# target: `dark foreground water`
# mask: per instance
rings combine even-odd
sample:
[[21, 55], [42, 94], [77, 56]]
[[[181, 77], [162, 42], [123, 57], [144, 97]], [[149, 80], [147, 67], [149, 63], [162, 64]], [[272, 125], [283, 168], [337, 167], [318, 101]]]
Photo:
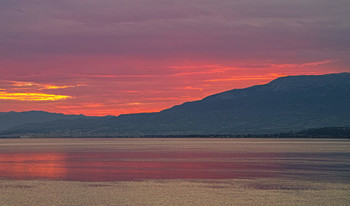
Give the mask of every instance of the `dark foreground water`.
[[180, 139], [156, 139], [0, 139], [0, 179], [39, 179], [85, 181], [110, 181], [156, 179], [225, 179], [259, 178], [283, 178], [335, 182], [350, 182], [350, 140], [300, 139]]

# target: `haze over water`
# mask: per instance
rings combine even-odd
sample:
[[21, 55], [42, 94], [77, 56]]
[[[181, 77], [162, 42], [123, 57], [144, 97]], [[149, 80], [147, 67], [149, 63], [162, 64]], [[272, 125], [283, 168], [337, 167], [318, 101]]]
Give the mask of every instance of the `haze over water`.
[[0, 179], [35, 180], [39, 179], [79, 181], [110, 181], [133, 180], [162, 179], [225, 179], [274, 178], [283, 178], [303, 180], [312, 180], [324, 182], [350, 182], [350, 140], [312, 139], [198, 139], [156, 139], [4, 139], [0, 140]]

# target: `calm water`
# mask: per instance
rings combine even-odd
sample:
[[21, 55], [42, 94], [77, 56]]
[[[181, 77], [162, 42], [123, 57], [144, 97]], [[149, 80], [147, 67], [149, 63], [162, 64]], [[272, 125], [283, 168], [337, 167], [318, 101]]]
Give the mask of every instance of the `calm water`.
[[38, 179], [88, 181], [109, 181], [155, 179], [179, 179], [183, 178], [192, 179], [259, 178], [265, 177], [274, 178], [280, 177], [293, 179], [338, 182], [350, 182], [350, 140], [292, 139], [1, 139], [0, 144], [0, 179]]

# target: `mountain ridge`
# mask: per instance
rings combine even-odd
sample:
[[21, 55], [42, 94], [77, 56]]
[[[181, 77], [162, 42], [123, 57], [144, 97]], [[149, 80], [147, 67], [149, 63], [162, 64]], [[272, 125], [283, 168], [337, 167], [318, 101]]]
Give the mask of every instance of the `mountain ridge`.
[[335, 73], [323, 75], [307, 75], [280, 77], [266, 84], [240, 89], [235, 89], [212, 95], [196, 101], [183, 103], [155, 113], [126, 114], [117, 116], [110, 116], [90, 118], [86, 117], [66, 119], [58, 119], [51, 121], [17, 126], [2, 132], [2, 135], [49, 135], [58, 136], [62, 135], [71, 136], [116, 136], [121, 135], [132, 136], [153, 135], [226, 134], [269, 134], [325, 127], [350, 127], [350, 73]]
[[37, 123], [50, 121], [57, 120], [67, 119], [90, 118], [92, 118], [81, 114], [79, 115], [67, 115], [59, 113], [52, 113], [44, 111], [32, 110], [30, 111], [16, 112], [12, 111], [8, 112], [0, 112], [0, 131], [6, 130], [19, 125], [29, 123]]

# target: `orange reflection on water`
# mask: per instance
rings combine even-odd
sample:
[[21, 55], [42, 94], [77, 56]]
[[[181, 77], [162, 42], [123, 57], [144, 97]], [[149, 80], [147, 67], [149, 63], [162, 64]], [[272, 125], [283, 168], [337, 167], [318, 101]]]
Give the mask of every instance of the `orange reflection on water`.
[[6, 153], [4, 154], [0, 154], [0, 173], [1, 177], [9, 177], [12, 179], [27, 179], [38, 178], [59, 179], [65, 177], [67, 173], [66, 164], [66, 155], [61, 153]]
[[52, 153], [0, 153], [0, 178], [17, 179], [43, 179], [58, 180], [81, 181], [112, 181], [129, 180], [152, 179], [212, 179], [245, 178], [272, 177], [276, 175], [273, 171], [278, 171], [279, 167], [274, 160], [278, 160], [278, 156], [275, 154], [246, 153], [248, 154], [230, 153], [188, 152], [139, 152], [135, 151], [109, 152], [82, 152]]

